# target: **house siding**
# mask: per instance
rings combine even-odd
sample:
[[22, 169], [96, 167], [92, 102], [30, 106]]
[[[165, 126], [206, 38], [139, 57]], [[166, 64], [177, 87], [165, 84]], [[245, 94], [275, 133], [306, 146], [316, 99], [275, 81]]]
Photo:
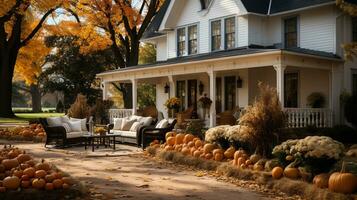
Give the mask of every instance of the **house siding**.
[[161, 37], [163, 38], [158, 38], [156, 42], [156, 47], [157, 51], [156, 58], [157, 61], [163, 61], [167, 60], [168, 55], [167, 50], [167, 38], [165, 37]]

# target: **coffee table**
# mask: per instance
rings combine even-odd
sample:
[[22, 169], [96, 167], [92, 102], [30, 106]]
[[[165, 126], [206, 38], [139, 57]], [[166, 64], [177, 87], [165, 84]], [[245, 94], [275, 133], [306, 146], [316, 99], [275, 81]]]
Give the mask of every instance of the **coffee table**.
[[95, 147], [95, 145], [98, 149], [99, 145], [103, 145], [106, 148], [108, 145], [110, 148], [111, 144], [111, 141], [113, 141], [113, 147], [112, 145], [113, 150], [116, 150], [116, 144], [115, 139], [120, 135], [110, 134], [98, 135], [100, 134], [96, 135], [83, 135], [82, 138], [84, 139], [85, 143], [85, 150], [88, 148], [86, 147], [92, 145], [92, 152], [94, 152]]

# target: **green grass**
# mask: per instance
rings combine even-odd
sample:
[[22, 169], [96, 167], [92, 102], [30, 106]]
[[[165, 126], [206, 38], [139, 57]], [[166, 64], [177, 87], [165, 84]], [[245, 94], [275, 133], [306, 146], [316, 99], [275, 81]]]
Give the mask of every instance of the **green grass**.
[[15, 113], [16, 117], [14, 118], [0, 118], [0, 123], [26, 123], [31, 120], [35, 120], [41, 118], [53, 117], [58, 116], [62, 116], [65, 114], [63, 113]]

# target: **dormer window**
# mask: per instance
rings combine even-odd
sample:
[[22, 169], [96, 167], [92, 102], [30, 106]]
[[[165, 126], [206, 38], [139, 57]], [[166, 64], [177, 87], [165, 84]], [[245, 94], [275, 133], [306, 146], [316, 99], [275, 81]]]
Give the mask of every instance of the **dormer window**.
[[211, 2], [211, 0], [200, 0], [201, 5], [201, 9], [203, 10], [207, 9], [209, 5]]

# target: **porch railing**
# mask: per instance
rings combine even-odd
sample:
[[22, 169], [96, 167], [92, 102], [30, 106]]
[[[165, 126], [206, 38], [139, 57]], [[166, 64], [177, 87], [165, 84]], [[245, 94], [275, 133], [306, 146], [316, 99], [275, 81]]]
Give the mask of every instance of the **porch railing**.
[[122, 118], [127, 117], [132, 115], [132, 109], [110, 109], [109, 111], [109, 115], [110, 123], [113, 123], [113, 119], [116, 118]]
[[320, 128], [332, 127], [332, 116], [333, 118], [332, 110], [328, 109], [306, 108], [285, 108], [285, 110], [287, 117], [287, 127], [290, 128], [301, 128], [310, 126], [314, 126]]

